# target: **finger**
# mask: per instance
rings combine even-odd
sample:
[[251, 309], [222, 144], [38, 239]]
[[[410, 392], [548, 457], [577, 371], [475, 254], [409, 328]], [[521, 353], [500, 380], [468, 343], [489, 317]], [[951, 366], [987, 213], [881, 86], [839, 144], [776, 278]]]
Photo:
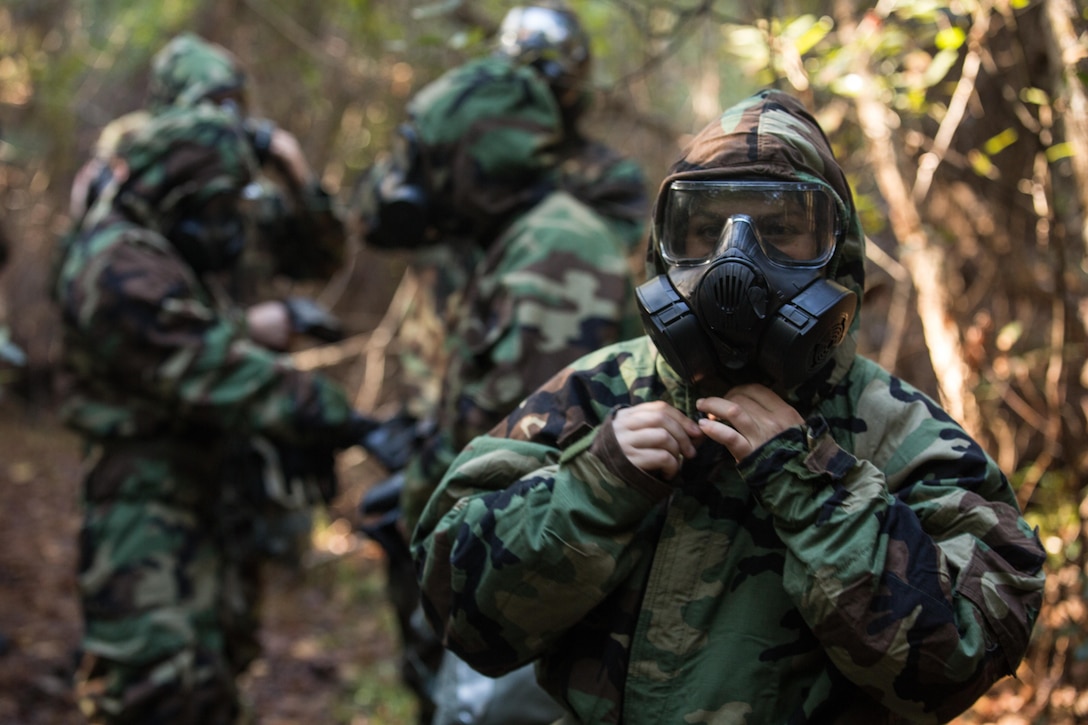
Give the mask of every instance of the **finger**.
[[695, 456], [695, 442], [702, 439], [702, 432], [697, 423], [672, 406], [659, 401], [617, 411], [614, 425], [630, 430], [649, 429], [661, 431], [676, 441], [681, 453], [689, 457]]
[[739, 461], [753, 451], [754, 447], [747, 437], [739, 430], [722, 422], [706, 418], [700, 420], [699, 424], [706, 436], [712, 440], [722, 445]]
[[682, 461], [682, 456], [662, 448], [649, 448], [635, 447], [624, 449], [625, 454], [630, 462], [642, 470], [666, 480], [670, 480], [679, 472]]
[[768, 387], [756, 384], [748, 384], [729, 391], [725, 398], [736, 403], [750, 415], [753, 420], [760, 421], [761, 426], [778, 432], [792, 426], [801, 424], [803, 419], [795, 408]]
[[677, 448], [676, 453], [688, 458], [694, 457], [697, 453], [695, 442], [701, 440], [703, 436], [702, 430], [696, 422], [674, 409], [675, 414], [663, 416], [660, 422], [663, 431], [672, 438]]
[[746, 418], [747, 414], [742, 404], [735, 400], [719, 397], [710, 397], [697, 400], [697, 408], [706, 414], [720, 421], [727, 422], [736, 427]]
[[680, 454], [680, 447], [677, 440], [661, 427], [649, 427], [616, 430], [616, 435], [622, 445], [637, 449], [648, 450], [663, 450], [672, 455]]

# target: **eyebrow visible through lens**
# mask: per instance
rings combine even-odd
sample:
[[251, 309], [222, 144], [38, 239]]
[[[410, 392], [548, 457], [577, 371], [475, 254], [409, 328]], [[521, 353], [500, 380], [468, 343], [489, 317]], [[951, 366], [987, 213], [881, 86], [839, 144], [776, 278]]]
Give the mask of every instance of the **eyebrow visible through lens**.
[[702, 212], [695, 212], [689, 220], [685, 243], [684, 256], [691, 258], [700, 258], [708, 256], [713, 253], [725, 223], [725, 218], [717, 214]]

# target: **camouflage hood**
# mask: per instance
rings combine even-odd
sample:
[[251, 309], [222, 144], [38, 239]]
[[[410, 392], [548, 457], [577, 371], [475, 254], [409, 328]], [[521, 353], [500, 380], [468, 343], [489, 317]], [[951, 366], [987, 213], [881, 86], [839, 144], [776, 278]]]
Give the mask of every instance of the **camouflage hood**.
[[547, 85], [530, 68], [519, 66], [504, 58], [484, 57], [455, 68], [420, 90], [407, 107], [416, 134], [428, 191], [443, 213], [458, 215], [477, 229], [540, 198], [546, 190], [553, 186], [555, 161], [554, 148], [563, 134], [559, 109]]
[[162, 233], [187, 209], [197, 208], [215, 194], [240, 190], [254, 175], [256, 162], [235, 114], [207, 105], [203, 105], [190, 109], [172, 109], [153, 117], [147, 124], [122, 140], [116, 155], [127, 165], [127, 175], [104, 191], [86, 223], [92, 224], [113, 206], [137, 223]]
[[[780, 91], [764, 90], [727, 109], [722, 116], [703, 129], [685, 149], [680, 160], [673, 164], [661, 185], [653, 213], [652, 239], [658, 238], [663, 220], [667, 190], [672, 182], [679, 179], [746, 179], [763, 178], [820, 183], [830, 188], [837, 200], [845, 225], [845, 235], [839, 242], [828, 267], [828, 276], [856, 294], [860, 303], [864, 287], [864, 236], [845, 174], [835, 159], [828, 140], [815, 119], [798, 100]], [[665, 265], [657, 256], [655, 244], [651, 243], [648, 252], [648, 274], [652, 276], [665, 272]], [[851, 328], [853, 334], [859, 327], [859, 315], [855, 315]]]
[[156, 113], [172, 106], [192, 106], [216, 93], [241, 90], [245, 83], [245, 77], [233, 55], [221, 46], [207, 42], [193, 34], [185, 33], [174, 38], [153, 57], [147, 104], [149, 111]]

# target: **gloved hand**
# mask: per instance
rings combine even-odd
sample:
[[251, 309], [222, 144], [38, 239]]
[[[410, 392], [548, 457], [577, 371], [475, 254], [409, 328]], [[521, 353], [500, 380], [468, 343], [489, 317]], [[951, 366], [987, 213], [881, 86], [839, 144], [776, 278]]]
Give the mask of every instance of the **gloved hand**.
[[303, 297], [291, 297], [284, 301], [289, 316], [292, 333], [306, 335], [325, 342], [335, 342], [343, 339], [343, 330], [339, 319], [323, 306], [311, 299]]
[[382, 422], [364, 436], [359, 443], [388, 470], [394, 472], [405, 468], [422, 443], [430, 434], [435, 425], [430, 419], [421, 421], [403, 411]]
[[259, 165], [263, 165], [270, 159], [273, 135], [276, 130], [276, 124], [268, 119], [248, 118], [244, 122], [244, 129]]
[[382, 546], [388, 556], [391, 567], [401, 567], [411, 570], [411, 556], [406, 536], [401, 530], [399, 503], [404, 484], [404, 472], [398, 472], [376, 484], [365, 493], [358, 505], [358, 512], [362, 521], [357, 528]]
[[338, 479], [335, 467], [335, 450], [327, 445], [312, 445], [310, 446], [278, 446], [277, 451], [284, 478], [288, 485], [308, 485], [317, 490], [322, 502], [327, 505], [335, 498], [338, 492]]

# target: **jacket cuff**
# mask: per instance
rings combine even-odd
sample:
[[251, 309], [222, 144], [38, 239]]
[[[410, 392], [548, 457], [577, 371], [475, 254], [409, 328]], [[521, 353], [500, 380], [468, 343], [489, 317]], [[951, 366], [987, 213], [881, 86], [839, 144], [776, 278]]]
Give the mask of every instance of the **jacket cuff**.
[[633, 464], [623, 452], [614, 431], [613, 424], [615, 411], [614, 409], [600, 425], [588, 451], [603, 462], [606, 468], [630, 487], [638, 491], [654, 502], [666, 499], [672, 493], [672, 487], [663, 481]]
[[804, 460], [805, 466], [812, 473], [829, 475], [834, 480], [842, 480], [856, 463], [856, 458], [841, 448], [831, 435], [829, 425], [821, 415], [814, 415], [807, 420], [803, 426], [806, 448], [808, 452]]

